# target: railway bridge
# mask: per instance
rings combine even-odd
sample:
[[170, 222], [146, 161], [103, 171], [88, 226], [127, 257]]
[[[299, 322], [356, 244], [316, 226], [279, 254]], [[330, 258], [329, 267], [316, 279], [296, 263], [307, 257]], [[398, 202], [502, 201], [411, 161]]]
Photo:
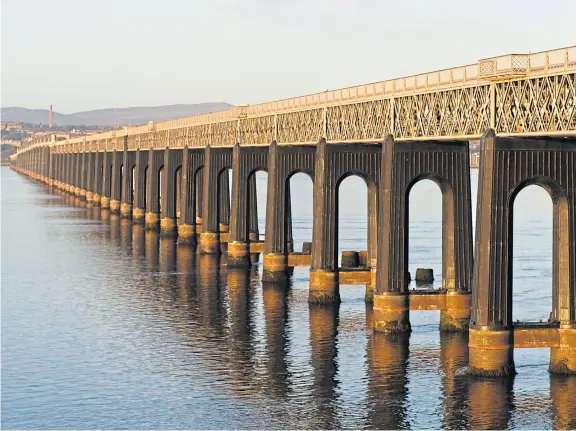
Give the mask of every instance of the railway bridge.
[[[508, 55], [479, 60], [476, 64], [256, 105], [241, 106], [225, 111], [76, 138], [51, 135], [22, 146], [11, 162], [14, 169], [151, 229], [158, 229], [161, 235], [177, 236], [179, 243], [195, 244], [200, 255], [220, 254], [223, 247], [229, 267], [250, 267], [254, 254], [263, 251], [263, 280], [274, 283], [285, 282], [290, 265], [310, 265], [310, 303], [338, 303], [340, 282], [356, 277], [367, 286], [367, 298], [374, 301], [374, 330], [384, 332], [410, 332], [409, 310], [441, 309], [441, 331], [470, 331], [469, 372], [481, 375], [506, 375], [514, 373], [513, 347], [551, 347], [550, 371], [576, 374], [576, 46], [538, 53]], [[532, 183], [544, 187], [552, 197], [554, 214], [553, 307], [549, 324], [515, 326], [512, 319], [512, 207], [518, 192]], [[407, 289], [408, 241], [408, 193], [423, 178], [437, 182], [443, 195], [443, 277], [440, 291], [411, 292]], [[362, 176], [368, 187], [368, 245], [365, 269], [351, 275], [338, 267], [338, 186], [349, 175]], [[313, 178], [313, 235], [311, 254], [293, 252], [289, 178], [300, 171]], [[482, 139], [475, 246], [473, 254], [470, 173], [468, 140]], [[255, 174], [258, 170], [268, 173], [265, 241], [259, 241], [256, 209]]]

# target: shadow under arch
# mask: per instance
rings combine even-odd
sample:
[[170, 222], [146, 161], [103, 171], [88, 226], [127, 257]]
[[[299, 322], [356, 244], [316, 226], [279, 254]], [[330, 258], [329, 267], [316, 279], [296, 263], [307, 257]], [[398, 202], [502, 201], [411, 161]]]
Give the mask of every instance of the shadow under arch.
[[163, 164], [158, 167], [156, 180], [158, 185], [157, 202], [158, 207], [158, 211], [161, 215], [163, 212], [163, 206], [165, 199], [164, 195], [163, 197], [164, 191], [164, 187], [163, 183], [164, 181], [163, 177], [164, 171], [164, 166]]
[[231, 167], [223, 167], [217, 174], [217, 202], [216, 207], [217, 219], [220, 233], [224, 233], [229, 232], [230, 224], [231, 192], [230, 187], [230, 170], [233, 176], [233, 171]]
[[[266, 174], [266, 184], [268, 181], [268, 172], [267, 167], [259, 167], [249, 172], [247, 179], [247, 186], [246, 213], [248, 217], [247, 230], [247, 238], [252, 241], [256, 241], [260, 240], [258, 195], [257, 174]], [[264, 207], [264, 216], [266, 213], [266, 204]], [[267, 194], [267, 189], [265, 193]]]
[[[553, 220], [552, 257], [552, 311], [549, 321], [570, 324], [574, 317], [570, 314], [573, 307], [574, 298], [570, 291], [570, 238], [567, 234], [570, 221], [570, 207], [566, 191], [552, 178], [543, 176], [535, 176], [516, 185], [511, 191], [508, 198], [508, 222], [507, 229], [508, 237], [506, 254], [508, 259], [509, 268], [507, 281], [508, 297], [512, 299], [513, 286], [513, 243], [514, 221], [514, 204], [518, 194], [528, 187], [534, 185], [546, 190], [552, 201]], [[512, 317], [512, 300], [508, 304], [508, 313]]]
[[194, 188], [192, 192], [195, 198], [194, 213], [193, 217], [197, 226], [202, 226], [202, 210], [203, 198], [204, 170], [204, 166], [200, 165], [193, 173], [193, 182]]

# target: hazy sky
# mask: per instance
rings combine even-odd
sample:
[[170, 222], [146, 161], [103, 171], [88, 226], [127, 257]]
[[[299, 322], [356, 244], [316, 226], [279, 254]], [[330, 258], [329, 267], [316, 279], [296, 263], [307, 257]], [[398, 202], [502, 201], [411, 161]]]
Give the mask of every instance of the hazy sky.
[[29, 108], [47, 108], [51, 102], [57, 112], [65, 113], [101, 108], [223, 101], [235, 104], [260, 102], [473, 63], [481, 58], [516, 52], [533, 52], [576, 44], [576, 1], [492, 0], [471, 1], [443, 0], [384, 1], [380, 0], [104, 0], [2, 0], [2, 106], [21, 106]]

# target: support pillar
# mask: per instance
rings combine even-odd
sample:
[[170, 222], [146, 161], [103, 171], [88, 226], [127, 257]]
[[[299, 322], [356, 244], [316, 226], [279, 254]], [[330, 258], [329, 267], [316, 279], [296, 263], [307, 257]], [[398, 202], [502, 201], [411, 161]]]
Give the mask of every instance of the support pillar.
[[[379, 213], [380, 239], [380, 251], [377, 255], [376, 290], [374, 297], [374, 330], [382, 332], [410, 332], [411, 328], [409, 319], [410, 299], [408, 288], [408, 196], [413, 185], [422, 179], [429, 179], [438, 184], [442, 192], [443, 210], [443, 255], [442, 286], [444, 292], [440, 329], [450, 331], [467, 331], [470, 312], [470, 293], [472, 269], [472, 237], [469, 155], [467, 142], [395, 142], [391, 136], [385, 140], [382, 148]], [[370, 252], [374, 253], [375, 241], [369, 242], [369, 261], [373, 262]]]
[[268, 177], [267, 194], [265, 247], [263, 259], [263, 281], [278, 283], [284, 283], [289, 279], [288, 264], [288, 254], [291, 250], [292, 237], [290, 203], [289, 178], [296, 171], [304, 172], [313, 178], [316, 150], [314, 146], [290, 146], [278, 147], [275, 141], [268, 148]]
[[94, 177], [93, 184], [93, 200], [92, 202], [94, 206], [100, 206], [101, 202], [103, 186], [104, 158], [104, 152], [97, 151], [94, 155], [94, 168], [93, 173]]
[[74, 188], [73, 193], [75, 196], [80, 197], [81, 186], [81, 175], [83, 166], [82, 165], [82, 153], [76, 152], [74, 155], [74, 173], [73, 184]]
[[132, 179], [134, 160], [134, 153], [128, 152], [126, 138], [125, 136], [125, 141], [123, 153], [123, 160], [122, 164], [124, 168], [121, 187], [121, 197], [120, 214], [122, 218], [128, 219], [132, 219], [133, 186], [133, 177]]
[[204, 151], [204, 165], [203, 172], [204, 176], [203, 180], [204, 184], [202, 210], [202, 233], [200, 234], [199, 251], [202, 254], [220, 254], [220, 223], [221, 219], [220, 214], [222, 204], [221, 197], [221, 175], [228, 175], [227, 170], [231, 165], [232, 157], [230, 149], [226, 148], [212, 148], [208, 145]]
[[240, 147], [237, 143], [233, 150], [233, 157], [232, 168], [233, 174], [232, 197], [232, 208], [230, 220], [230, 236], [228, 246], [228, 265], [234, 267], [247, 267], [251, 266], [250, 242], [258, 239], [256, 190], [255, 171], [267, 169], [268, 148], [258, 147]]
[[88, 162], [89, 153], [84, 150], [80, 155], [81, 161], [80, 178], [79, 187], [80, 189], [78, 195], [81, 200], [86, 200], [87, 178]]
[[196, 242], [195, 209], [195, 200], [194, 175], [190, 161], [190, 151], [186, 145], [182, 151], [181, 185], [180, 210], [180, 218], [178, 226], [178, 244], [193, 244]]
[[135, 156], [134, 179], [134, 193], [132, 205], [132, 219], [134, 224], [145, 224], [146, 204], [146, 188], [147, 182], [146, 175], [148, 163], [148, 152], [137, 149]]
[[340, 303], [338, 273], [336, 259], [337, 252], [336, 248], [337, 228], [335, 216], [337, 212], [337, 187], [333, 182], [326, 161], [327, 156], [325, 140], [321, 140], [317, 145], [315, 161], [315, 176], [313, 188], [313, 204], [314, 208], [313, 223], [312, 262], [310, 273], [309, 303]]
[[95, 154], [96, 153], [92, 152], [87, 153], [86, 178], [86, 202], [93, 205], [94, 195], [94, 181], [95, 159]]
[[120, 213], [120, 209], [122, 196], [122, 188], [123, 178], [125, 175], [123, 161], [123, 152], [114, 150], [112, 154], [112, 172], [111, 185], [110, 208], [111, 213], [118, 214]]
[[160, 233], [163, 236], [173, 236], [177, 234], [176, 205], [176, 185], [177, 181], [176, 176], [181, 174], [180, 166], [182, 153], [181, 150], [171, 150], [167, 148], [164, 152], [163, 185], [162, 196], [163, 201], [161, 210]]
[[110, 207], [111, 190], [112, 176], [112, 168], [113, 152], [105, 151], [103, 154], [103, 165], [102, 184], [101, 205], [102, 209], [109, 209]]
[[159, 201], [160, 195], [159, 172], [163, 164], [163, 151], [150, 149], [148, 152], [148, 173], [146, 190], [147, 194], [146, 203], [145, 228], [149, 230], [159, 230], [160, 214], [160, 206]]
[[553, 291], [551, 321], [559, 325], [559, 346], [551, 349], [550, 371], [555, 373], [576, 374], [576, 307], [574, 299], [576, 295], [576, 199], [575, 176], [566, 174], [576, 172], [576, 141], [565, 139], [552, 140], [497, 138], [493, 131], [489, 131], [482, 137], [476, 223], [476, 237], [472, 311], [469, 346], [470, 350], [469, 374], [485, 376], [505, 376], [514, 374], [514, 328], [512, 312], [512, 244], [514, 199], [523, 188], [531, 184], [541, 185], [550, 193], [553, 204]]

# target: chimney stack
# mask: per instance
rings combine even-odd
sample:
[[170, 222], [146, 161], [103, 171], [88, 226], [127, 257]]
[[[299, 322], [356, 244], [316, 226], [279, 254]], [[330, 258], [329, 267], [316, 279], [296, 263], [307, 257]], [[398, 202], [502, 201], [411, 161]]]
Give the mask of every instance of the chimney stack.
[[52, 104], [50, 104], [49, 117], [49, 128], [52, 129], [53, 123], [53, 115]]

